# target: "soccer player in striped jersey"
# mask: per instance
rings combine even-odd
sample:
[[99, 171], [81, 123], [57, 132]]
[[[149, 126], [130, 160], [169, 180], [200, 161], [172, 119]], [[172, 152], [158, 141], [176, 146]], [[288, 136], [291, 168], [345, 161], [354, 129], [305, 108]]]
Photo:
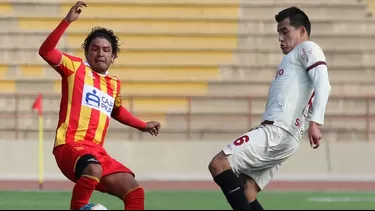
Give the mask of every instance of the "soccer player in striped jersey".
[[133, 172], [108, 154], [103, 146], [109, 123], [111, 117], [124, 124], [144, 132], [148, 132], [152, 135], [157, 135], [160, 128], [160, 123], [156, 121], [145, 122], [132, 115], [127, 109], [122, 106], [121, 93], [121, 84], [119, 79], [108, 74], [108, 69], [115, 60], [119, 51], [118, 39], [111, 30], [103, 28], [94, 28], [84, 42], [85, 60], [62, 52], [56, 48], [59, 40], [69, 25], [78, 18], [82, 10], [87, 4], [83, 1], [78, 1], [71, 9], [67, 15], [46, 39], [39, 49], [40, 56], [62, 76], [62, 95], [58, 123], [53, 151], [58, 167], [67, 178], [75, 183], [72, 193], [70, 209], [79, 209], [84, 205], [88, 203], [94, 190], [96, 190], [116, 196], [123, 201], [125, 210], [144, 210], [144, 189], [137, 183]]

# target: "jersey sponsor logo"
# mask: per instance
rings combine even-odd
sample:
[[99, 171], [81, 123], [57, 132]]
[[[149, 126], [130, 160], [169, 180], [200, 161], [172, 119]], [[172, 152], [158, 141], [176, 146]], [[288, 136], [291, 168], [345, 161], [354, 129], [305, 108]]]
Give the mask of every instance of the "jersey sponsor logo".
[[114, 98], [100, 90], [94, 87], [85, 84], [84, 87], [82, 99], [82, 106], [86, 106], [99, 111], [107, 115], [107, 116], [111, 116], [114, 104]]

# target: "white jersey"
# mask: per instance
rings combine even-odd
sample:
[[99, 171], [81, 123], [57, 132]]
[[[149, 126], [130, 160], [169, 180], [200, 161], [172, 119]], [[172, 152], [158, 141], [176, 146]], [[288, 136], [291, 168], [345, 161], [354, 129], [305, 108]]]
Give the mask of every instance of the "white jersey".
[[268, 93], [268, 99], [263, 117], [263, 121], [273, 121], [273, 124], [286, 130], [294, 136], [298, 141], [308, 126], [308, 121], [314, 121], [323, 126], [325, 109], [331, 87], [329, 83], [327, 69], [326, 59], [323, 50], [314, 42], [310, 41], [306, 41], [299, 44], [290, 52], [284, 56], [277, 70], [275, 78], [272, 83]]

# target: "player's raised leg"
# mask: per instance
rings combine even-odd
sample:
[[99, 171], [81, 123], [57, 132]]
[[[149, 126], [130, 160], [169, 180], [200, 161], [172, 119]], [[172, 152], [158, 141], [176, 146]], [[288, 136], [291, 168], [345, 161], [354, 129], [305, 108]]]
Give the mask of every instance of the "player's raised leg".
[[104, 187], [107, 193], [116, 196], [124, 202], [124, 210], [144, 210], [144, 189], [138, 183], [134, 178], [133, 174], [129, 173], [120, 172], [118, 173], [114, 173], [103, 177], [100, 184]]
[[106, 155], [103, 155], [100, 160], [103, 168], [102, 178], [96, 190], [110, 194], [117, 197], [124, 202], [124, 210], [144, 210], [144, 190], [135, 179], [135, 174], [128, 168], [104, 152], [102, 153]]
[[72, 192], [72, 196], [70, 206], [70, 210], [76, 210], [80, 208], [88, 203], [94, 190], [96, 189], [101, 177], [102, 173], [102, 167], [97, 157], [95, 150], [91, 149], [91, 146], [86, 143], [89, 141], [82, 141], [80, 142], [73, 142], [58, 146], [54, 148], [53, 153], [55, 157], [57, 164], [59, 168], [66, 177], [70, 180], [75, 183]]
[[241, 173], [239, 176], [239, 177], [244, 184], [245, 190], [245, 194], [249, 203], [251, 210], [264, 210], [264, 209], [257, 199], [257, 196], [258, 194], [261, 190], [259, 186], [257, 184], [254, 179], [246, 175]]
[[209, 170], [216, 184], [220, 187], [226, 198], [233, 210], [250, 210], [250, 207], [244, 191], [245, 191], [243, 183], [241, 181], [233, 171], [227, 158], [226, 154], [222, 151], [216, 155], [209, 164]]
[[71, 210], [76, 210], [89, 203], [89, 201], [93, 192], [96, 188], [100, 181], [102, 173], [102, 168], [99, 162], [94, 156], [90, 154], [86, 154], [78, 159], [76, 166], [75, 171], [76, 182], [72, 192], [71, 205]]
[[245, 187], [243, 181], [238, 177], [239, 169], [250, 167], [248, 163], [248, 159], [245, 158], [249, 151], [247, 145], [250, 140], [250, 138], [253, 139], [265, 138], [258, 135], [262, 132], [258, 130], [260, 128], [254, 128], [245, 134], [239, 137], [235, 140], [227, 145], [224, 150], [223, 150], [213, 158], [209, 165], [209, 170], [215, 181], [220, 187], [226, 197], [228, 202], [234, 210], [251, 210], [251, 207], [249, 206], [249, 202], [245, 194]]

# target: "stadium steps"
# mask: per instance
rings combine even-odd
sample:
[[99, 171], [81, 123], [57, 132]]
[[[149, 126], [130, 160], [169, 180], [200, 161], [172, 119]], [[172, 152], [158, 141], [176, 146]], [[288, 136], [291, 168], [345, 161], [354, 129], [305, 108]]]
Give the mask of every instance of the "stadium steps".
[[[221, 21], [209, 19], [205, 20], [198, 19], [194, 20], [170, 19], [150, 19], [120, 19], [98, 20], [94, 18], [83, 18], [78, 21], [70, 25], [66, 33], [81, 33], [88, 34], [94, 26], [101, 26], [112, 29], [117, 33], [142, 33], [185, 34], [231, 34], [238, 33], [239, 35], [246, 34], [253, 32], [258, 33], [276, 34], [276, 25], [274, 19], [269, 19], [263, 20], [259, 19], [239, 20], [232, 20], [226, 19]], [[330, 35], [334, 34], [359, 35], [372, 35], [375, 31], [375, 27], [374, 20], [369, 18], [364, 18], [360, 20], [354, 20], [348, 19], [315, 20], [311, 20], [313, 26], [314, 26], [312, 35], [319, 34]], [[49, 32], [55, 28], [62, 18], [22, 18], [2, 17], [0, 20], [0, 32], [16, 32], [39, 33], [45, 33]]]
[[[215, 95], [227, 96], [236, 95], [245, 96], [254, 95], [267, 95], [269, 89], [270, 83], [260, 82], [254, 82], [250, 83], [245, 81], [229, 81], [224, 82], [210, 82], [208, 88], [208, 95]], [[332, 88], [331, 93], [333, 95], [354, 95], [358, 94], [365, 95], [373, 95], [375, 88], [375, 83], [373, 82], [365, 83], [354, 82], [350, 83], [331, 83]]]
[[[183, 49], [175, 50], [152, 49], [146, 50], [131, 50], [123, 49], [119, 56], [115, 61], [119, 65], [136, 65], [140, 64], [151, 65], [166, 65], [164, 64], [174, 65], [224, 65], [229, 63], [233, 61], [234, 55], [232, 51], [222, 50], [202, 50], [198, 49], [188, 50]], [[80, 50], [74, 54], [84, 59], [84, 54], [82, 50]]]
[[[337, 36], [346, 35], [372, 35], [375, 31], [375, 27], [374, 20], [369, 18], [364, 18], [361, 20], [353, 20], [348, 17], [347, 19], [335, 19], [335, 18], [327, 20], [316, 20], [312, 19], [311, 23], [313, 27], [312, 30], [312, 38], [315, 34], [334, 35], [339, 35]], [[249, 32], [262, 33], [272, 34], [276, 34], [277, 27], [274, 19], [264, 20], [254, 19], [252, 20], [240, 21], [239, 26], [239, 35], [244, 34]]]
[[[238, 133], [237, 137], [252, 128], [260, 124], [262, 120], [260, 115], [249, 118], [246, 113], [229, 114], [227, 113], [197, 113], [190, 116], [190, 130], [195, 133], [199, 133], [199, 132], [207, 134], [212, 133], [218, 133], [217, 139], [221, 139], [221, 133], [227, 132]], [[326, 133], [329, 130], [341, 133], [342, 132], [350, 133], [352, 132], [356, 132], [361, 135], [366, 134], [367, 127], [366, 123], [360, 115], [345, 115], [345, 116], [326, 113], [325, 121], [325, 125], [322, 130]], [[173, 126], [169, 125], [169, 129], [184, 131], [189, 126], [184, 115], [167, 115], [167, 122], [174, 122]], [[374, 124], [370, 124], [370, 128], [373, 132], [375, 128]], [[234, 136], [230, 138], [232, 139], [237, 136]], [[351, 139], [349, 138], [345, 140]]]
[[[90, 31], [93, 26], [100, 25], [112, 28], [123, 37], [125, 51], [114, 67], [114, 72], [123, 73], [123, 86], [129, 89], [124, 91], [126, 95], [134, 90], [140, 93], [167, 94], [184, 93], [201, 95], [210, 94], [228, 94], [232, 95], [243, 94], [266, 94], [270, 83], [259, 77], [263, 82], [254, 83], [255, 77], [241, 82], [232, 78], [236, 72], [247, 73], [243, 67], [267, 67], [267, 76], [272, 76], [280, 59], [280, 52], [277, 48], [276, 25], [273, 17], [280, 9], [291, 4], [272, 0], [253, 1], [249, 4], [245, 1], [241, 1], [241, 13], [246, 15], [239, 18], [237, 13], [231, 17], [224, 8], [232, 8], [238, 1], [224, 0], [191, 1], [187, 4], [185, 0], [141, 0], [123, 7], [126, 11], [129, 5], [134, 5], [130, 12], [114, 12], [99, 21], [95, 18], [103, 13], [93, 12], [83, 13], [82, 18], [70, 26], [59, 46], [70, 51], [69, 53], [77, 53], [83, 37]], [[343, 0], [331, 4], [321, 0], [300, 4], [313, 20], [313, 38], [322, 43], [322, 47], [327, 48], [327, 58], [330, 66], [339, 69], [345, 67], [345, 70], [360, 68], [356, 71], [364, 71], [372, 66], [372, 41], [370, 36], [359, 39], [353, 44], [335, 46], [335, 42], [354, 42], [356, 35], [361, 33], [369, 35], [375, 33], [375, 26], [373, 20], [365, 18], [365, 7], [355, 1]], [[58, 0], [49, 0], [51, 4], [39, 6], [13, 3], [11, 8], [18, 11], [4, 12], [5, 16], [0, 22], [2, 32], [15, 32], [31, 37], [20, 41], [19, 48], [37, 49], [33, 46], [41, 43], [45, 37], [59, 22], [65, 14], [67, 7]], [[228, 115], [206, 115], [197, 112], [192, 118], [193, 130], [214, 129], [243, 130], [248, 129], [248, 117], [237, 119]], [[46, 76], [54, 71], [45, 66], [45, 62], [26, 51], [22, 54], [13, 49], [13, 53], [4, 53], [0, 58], [2, 64], [1, 58], [21, 58], [19, 63], [11, 63], [7, 71], [15, 70], [17, 76], [24, 76], [24, 71], [30, 68], [30, 73], [24, 77], [31, 79], [44, 72]], [[158, 104], [149, 99], [135, 99], [136, 105], [134, 109], [141, 111], [154, 104], [158, 106], [150, 109], [156, 113], [160, 110], [170, 110], [166, 104], [174, 104], [179, 107], [170, 114], [159, 116], [170, 124], [166, 127], [178, 130], [186, 123], [186, 117], [177, 114], [186, 109], [186, 100], [166, 99]], [[364, 89], [356, 85], [335, 83], [334, 90], [356, 93]], [[55, 90], [54, 80], [58, 79], [55, 74], [47, 76], [53, 78], [48, 82], [38, 82], [41, 91]], [[16, 87], [25, 91], [31, 91], [33, 87], [31, 80], [17, 80]], [[233, 138], [234, 132], [227, 136], [221, 132], [204, 134], [204, 138]], [[358, 56], [356, 45], [369, 51]], [[179, 7], [181, 11], [159, 12], [167, 8]], [[169, 133], [170, 137], [181, 137], [181, 132]], [[232, 40], [239, 34], [238, 46], [242, 51], [236, 50], [237, 42]], [[187, 16], [183, 18], [175, 17], [183, 10]], [[180, 72], [187, 76], [170, 75], [172, 71]], [[208, 53], [218, 55], [214, 58], [205, 57]], [[200, 79], [199, 67], [206, 74]], [[141, 7], [147, 9], [148, 13], [139, 13]], [[112, 1], [101, 2], [101, 6], [109, 5]], [[123, 133], [117, 132], [112, 136], [123, 137]], [[51, 128], [55, 128], [56, 122], [51, 120]], [[220, 68], [222, 76], [218, 75], [219, 66], [229, 66]], [[151, 53], [156, 53], [162, 56], [158, 59]], [[246, 57], [252, 63], [242, 63]], [[198, 132], [194, 132], [192, 136], [203, 136]], [[128, 3], [133, 1], [121, 0], [120, 3]], [[205, 55], [197, 51], [206, 50]], [[239, 57], [233, 57], [233, 53], [238, 53]], [[257, 102], [257, 107], [261, 108], [261, 102]], [[96, 9], [90, 0], [90, 7]], [[5, 46], [12, 48], [8, 41]], [[152, 9], [150, 4], [158, 4]], [[192, 68], [197, 71], [187, 73]], [[292, 1], [298, 5], [301, 1]], [[354, 65], [353, 61], [361, 61]], [[146, 71], [156, 71], [150, 74]], [[253, 122], [261, 121], [255, 118]], [[371, 92], [373, 86], [369, 85]], [[262, 47], [262, 51], [256, 50]], [[10, 76], [14, 76], [13, 71]], [[193, 100], [193, 110], [195, 105]]]
[[[121, 66], [115, 64], [110, 71], [110, 75], [115, 75], [122, 80], [133, 81], [172, 81], [176, 82], [183, 81], [236, 81], [252, 83], [260, 83], [258, 82], [270, 83], [275, 77], [277, 66], [251, 65], [253, 66], [225, 65], [218, 68], [214, 65], [196, 65], [198, 66], [190, 65], [133, 65]], [[4, 64], [0, 66], [0, 78], [8, 80], [18, 80], [23, 81], [39, 79], [41, 74], [44, 79], [53, 80], [58, 80], [60, 77], [57, 72], [47, 65], [43, 64], [15, 65], [8, 65]], [[375, 71], [372, 66], [359, 65], [351, 67], [335, 66], [334, 64], [328, 63], [330, 79], [331, 83], [342, 83], [346, 82], [351, 83], [356, 82], [360, 83], [363, 82], [367, 83], [374, 82]]]
[[[322, 3], [301, 3], [297, 1], [293, 1], [293, 5], [301, 8], [308, 14], [311, 19], [322, 19], [327, 20], [334, 18], [343, 18], [350, 17], [354, 19], [361, 19], [366, 16], [367, 8], [365, 4], [361, 3], [348, 3], [332, 4], [328, 2]], [[242, 17], [245, 17], [246, 19], [257, 18], [262, 18], [267, 19], [275, 16], [278, 12], [287, 7], [291, 6], [291, 3], [285, 3], [279, 2], [275, 4], [267, 4], [257, 3], [249, 4], [245, 3], [241, 4], [241, 11]], [[247, 2], [246, 0], [241, 2]], [[345, 14], [345, 16], [342, 15]]]
[[[206, 113], [211, 114], [219, 113], [224, 114], [242, 114], [250, 111], [260, 115], [264, 110], [266, 102], [266, 95], [259, 95], [249, 98], [251, 97], [245, 95], [241, 96], [238, 95], [230, 97], [224, 96], [208, 97], [204, 95], [198, 96], [192, 96], [190, 103], [186, 94], [178, 95], [154, 95], [143, 92], [143, 96], [133, 96], [124, 94], [123, 105], [137, 113], [163, 113], [178, 114], [190, 112], [195, 113], [202, 114]], [[333, 94], [330, 99], [326, 110], [328, 114], [333, 115], [347, 114], [350, 115], [366, 115], [367, 111], [367, 100], [361, 97], [355, 98], [351, 98], [337, 97], [342, 95]], [[6, 111], [14, 111], [18, 109], [22, 112], [25, 111], [29, 111], [34, 99], [33, 97], [19, 99], [19, 103], [17, 108], [14, 100], [0, 103], [0, 109]], [[59, 108], [59, 102], [58, 95], [56, 95], [56, 99], [52, 100], [45, 99], [44, 103], [46, 112], [58, 112]], [[369, 113], [375, 115], [375, 99], [370, 102]], [[359, 95], [352, 96], [364, 96], [363, 92]], [[189, 109], [189, 103], [191, 107]]]
[[[320, 45], [320, 47], [326, 51], [334, 52], [335, 50], [340, 51], [355, 51], [359, 49], [364, 50], [375, 50], [375, 41], [371, 35], [363, 35], [363, 36], [334, 33], [330, 35], [324, 34], [320, 34], [315, 32], [315, 26], [314, 27], [312, 33], [311, 39]], [[275, 33], [258, 33], [253, 32], [246, 34], [238, 36], [239, 49], [257, 49], [273, 51], [276, 49], [278, 50], [280, 44], [278, 40], [278, 35]], [[345, 43], [345, 45], [342, 44]]]
[[[230, 50], [234, 51], [238, 49], [245, 50], [252, 50], [256, 49], [269, 50], [274, 50], [279, 48], [278, 38], [276, 33], [262, 33], [250, 32], [237, 36], [237, 34], [206, 34], [197, 32], [197, 34], [185, 34], [171, 33], [167, 34], [161, 33], [118, 33], [119, 39], [122, 49], [126, 50], [149, 49], [188, 49]], [[323, 49], [331, 51], [336, 50], [341, 51], [345, 50], [352, 51], [360, 49], [365, 50], [375, 50], [375, 42], [372, 36], [368, 35], [361, 35], [333, 34], [329, 35], [325, 34], [319, 34], [314, 32], [312, 37]], [[28, 51], [38, 51], [38, 49], [48, 35], [46, 32], [40, 33], [32, 33], [21, 32], [17, 33], [0, 33], [0, 44], [3, 49], [24, 49]], [[66, 34], [60, 41], [57, 47], [61, 49], [79, 49], [88, 33], [76, 33], [72, 32]]]
[[[237, 33], [238, 25], [236, 20], [227, 21], [207, 20], [192, 20], [170, 19], [161, 19], [163, 20], [153, 19], [111, 19], [107, 20], [103, 19], [98, 20], [94, 18], [83, 18], [78, 21], [70, 25], [67, 32], [72, 32], [89, 33], [93, 27], [100, 26], [109, 28], [118, 33], [163, 33], [167, 32], [174, 33], [192, 33], [196, 34], [197, 32], [214, 33]], [[19, 25], [12, 26], [10, 22], [6, 24], [10, 29], [16, 27], [18, 31], [25, 32], [48, 32], [55, 28], [62, 18], [19, 18], [14, 20], [14, 22]]]
[[[265, 96], [261, 97], [257, 97], [249, 98], [244, 97], [240, 98], [206, 98], [196, 97], [192, 99], [191, 106], [191, 113], [202, 113], [213, 114], [217, 113], [228, 114], [241, 114], [249, 112], [253, 112], [254, 114], [261, 115], [264, 111], [266, 104], [266, 100]], [[367, 115], [367, 100], [363, 98], [358, 98], [356, 99], [339, 97], [332, 95], [327, 105], [326, 111], [328, 115]], [[370, 104], [369, 110], [370, 114], [375, 115], [375, 99]]]
[[[222, 50], [247, 50], [260, 49], [270, 51], [277, 50], [279, 45], [277, 35], [268, 33], [257, 33], [254, 32], [238, 36], [239, 45], [237, 46], [237, 34], [213, 34], [209, 35], [199, 34], [157, 34], [147, 33], [129, 34], [119, 33], [121, 47], [125, 50], [137, 50], [164, 49], [175, 50], [184, 49], [188, 50], [199, 49]], [[366, 50], [374, 50], [375, 42], [372, 36], [366, 35], [362, 36], [348, 35], [340, 35], [336, 34], [330, 35], [318, 34], [314, 33], [312, 37], [323, 49], [330, 51], [336, 50], [341, 51], [345, 50], [354, 51], [359, 49]], [[2, 33], [0, 43], [3, 46], [2, 49], [17, 50], [25, 49], [25, 51], [38, 51], [38, 49], [49, 33]], [[58, 44], [58, 48], [65, 49], [75, 49], [79, 50], [87, 34], [81, 33], [68, 33]]]
[[197, 80], [206, 81], [213, 80], [221, 78], [219, 69], [214, 66], [189, 66], [184, 66], [142, 66], [134, 66], [114, 67], [110, 69], [111, 74], [115, 75], [119, 78], [125, 80], [133, 80], [156, 81], [191, 81]]
[[[276, 66], [238, 66], [234, 65], [232, 66], [226, 66], [221, 68], [221, 80], [234, 81], [248, 81], [249, 83], [258, 82], [265, 82], [270, 83], [274, 79], [276, 74], [277, 68]], [[367, 66], [347, 67], [338, 66], [332, 65], [328, 60], [328, 69], [331, 83], [340, 83], [347, 82], [351, 83], [356, 82], [360, 83], [363, 82], [374, 82], [375, 75], [375, 71], [372, 66], [365, 67]]]
[[[189, 58], [199, 58], [211, 66], [217, 65], [219, 61], [224, 62], [233, 56], [231, 51], [211, 54], [211, 49], [220, 48], [235, 49], [237, 42], [236, 38], [237, 24], [232, 21], [230, 25], [234, 27], [230, 35], [218, 35], [201, 36], [192, 34], [201, 31], [207, 31], [211, 26], [218, 31], [226, 26], [219, 22], [207, 23], [203, 21], [185, 21], [199, 18], [220, 19], [224, 16], [233, 20], [237, 18], [238, 6], [232, 2], [230, 7], [201, 6], [197, 5], [187, 6], [173, 6], [167, 5], [155, 6], [145, 5], [141, 6], [132, 4], [126, 5], [116, 5], [115, 11], [105, 14], [106, 18], [102, 23], [97, 23], [97, 10], [109, 7], [108, 4], [90, 4], [91, 11], [82, 16], [81, 22], [76, 27], [72, 24], [68, 31], [73, 31], [72, 35], [65, 36], [59, 45], [68, 48], [73, 45], [80, 46], [86, 35], [95, 24], [86, 25], [85, 20], [94, 21], [96, 25], [104, 25], [110, 28], [132, 28], [131, 24], [140, 28], [134, 28], [138, 32], [132, 35], [126, 34], [119, 35], [122, 42], [134, 51], [120, 56], [115, 64], [134, 66], [147, 61], [156, 64], [167, 64], [173, 61], [179, 62], [183, 60], [189, 62]], [[51, 31], [65, 14], [71, 5], [67, 4], [59, 8], [56, 4], [45, 5], [22, 5], [13, 4], [15, 9], [18, 10], [17, 17], [21, 17], [18, 22], [20, 30], [27, 29], [47, 33]], [[181, 71], [186, 76], [180, 76], [175, 72], [173, 77], [167, 77], [171, 71], [159, 69], [159, 74], [168, 74], [161, 77], [154, 77], [153, 81], [158, 79], [166, 81], [162, 85], [153, 83], [138, 83], [133, 81], [125, 86], [125, 95], [128, 89], [139, 93], [173, 94], [180, 93], [198, 94], [207, 89], [207, 82], [178, 84], [171, 80], [184, 77], [186, 79], [199, 77], [197, 70], [193, 72]], [[153, 100], [139, 100], [135, 105], [135, 110], [143, 110], [150, 104], [158, 104], [154, 110], [166, 110], [170, 111], [186, 108], [186, 102], [177, 99], [157, 101]], [[207, 75], [200, 78], [212, 79], [218, 76], [219, 71], [217, 66], [214, 70], [210, 69]], [[171, 34], [165, 33], [173, 28], [191, 31], [187, 36], [180, 33]], [[159, 34], [151, 34], [149, 30], [155, 27], [154, 17], [160, 18], [159, 22]], [[137, 75], [129, 80], [136, 80], [142, 78], [147, 72], [139, 71]], [[176, 49], [176, 52], [159, 52], [158, 48]], [[34, 39], [39, 39], [32, 43], [41, 43], [46, 37], [41, 38], [34, 34]], [[29, 60], [33, 60], [39, 63], [41, 59], [35, 59], [30, 55], [22, 55]], [[23, 13], [31, 6], [38, 7], [34, 12]], [[202, 53], [194, 49], [198, 47], [209, 49], [208, 52]], [[82, 50], [78, 50], [67, 53], [83, 56]], [[56, 82], [52, 90], [59, 91], [61, 86]], [[194, 52], [178, 51], [189, 47]], [[172, 109], [167, 103], [182, 107]], [[158, 74], [157, 70], [154, 74], [148, 74], [148, 79], [151, 80], [152, 75]], [[142, 54], [135, 49], [147, 49]], [[39, 67], [39, 71], [47, 72], [44, 67]], [[123, 18], [127, 18], [131, 25], [127, 25]], [[139, 21], [134, 17], [144, 14]], [[134, 70], [124, 76], [135, 73]], [[30, 50], [35, 49], [35, 46], [30, 46]], [[180, 15], [184, 14], [181, 22]], [[85, 25], [90, 27], [83, 30]], [[116, 26], [111, 27], [112, 23]]]
[[[174, 66], [215, 66], [218, 68], [221, 66], [272, 66], [276, 67], [282, 59], [282, 55], [279, 49], [269, 50], [258, 50], [254, 49], [233, 51], [226, 49], [215, 50], [215, 49], [154, 49], [139, 49], [135, 50], [124, 49], [116, 60], [114, 65], [123, 66]], [[325, 52], [326, 58], [329, 64], [336, 67], [348, 68], [365, 67], [370, 67], [375, 66], [373, 62], [375, 58], [374, 50], [338, 50], [340, 49], [332, 50], [327, 49]], [[0, 64], [17, 65], [44, 65], [45, 61], [35, 51], [5, 49], [0, 51]], [[80, 49], [68, 49], [64, 52], [78, 56], [83, 57], [83, 51]]]
[[[104, 18], [122, 18], [138, 16], [146, 17], [150, 16], [155, 17], [180, 17], [180, 14], [185, 14], [185, 17], [194, 18], [203, 18], [212, 17], [221, 19], [227, 17], [233, 18], [231, 10], [237, 10], [239, 2], [238, 0], [224, 2], [222, 1], [202, 2], [192, 1], [186, 2], [165, 1], [143, 2], [125, 1], [113, 2], [109, 1], [101, 2], [90, 2], [88, 6], [92, 9], [81, 16]], [[294, 5], [303, 7], [305, 11], [311, 14], [313, 18], [322, 18], [339, 17], [342, 15], [341, 11], [353, 18], [363, 18], [363, 12], [367, 9], [365, 3], [349, 2], [330, 3], [328, 2], [306, 3], [296, 0]], [[27, 16], [34, 16], [59, 17], [66, 14], [73, 3], [56, 3], [48, 4], [41, 2], [29, 4], [15, 2], [11, 4], [7, 3], [3, 3], [5, 11], [13, 11], [13, 14], [23, 17], [28, 12]], [[276, 3], [266, 2], [252, 2], [241, 0], [241, 7], [245, 9], [243, 14], [247, 17], [259, 17], [266, 18], [273, 17], [276, 12], [290, 5], [290, 3], [280, 1]], [[31, 6], [35, 9], [32, 11], [29, 10]]]
[[[122, 80], [121, 91], [123, 95], [182, 95], [180, 96], [189, 95], [195, 95], [202, 96], [207, 94], [207, 82], [181, 82], [167, 81], [163, 82], [155, 81], [130, 81]], [[55, 93], [59, 93], [61, 89], [61, 83], [59, 79], [53, 82], [55, 83], [51, 83], [51, 81], [45, 81], [47, 83], [53, 84], [54, 89], [53, 89]], [[23, 83], [34, 83], [32, 82], [26, 81]]]
[[[66, 33], [73, 33], [88, 34], [94, 26], [101, 26], [113, 29], [117, 33], [144, 34], [144, 33], [163, 34], [191, 34], [195, 35], [199, 34], [208, 35], [214, 34], [223, 35], [230, 35], [234, 34], [245, 35], [249, 33], [255, 33], [276, 34], [276, 27], [274, 19], [262, 20], [258, 19], [244, 20], [225, 20], [221, 21], [213, 20], [181, 20], [175, 19], [159, 20], [155, 19], [151, 20], [127, 19], [116, 20], [99, 20], [87, 18], [72, 23]], [[364, 36], [371, 35], [375, 32], [375, 25], [373, 19], [365, 18], [361, 20], [353, 20], [349, 19], [345, 20], [336, 19], [328, 20], [311, 20], [313, 27], [314, 25], [312, 36], [319, 35], [356, 35], [360, 34]], [[8, 32], [15, 33], [48, 33], [58, 25], [62, 18], [32, 18], [0, 17], [1, 33]]]
[[[110, 70], [110, 74], [116, 76], [121, 80], [128, 80], [137, 81], [141, 80], [146, 81], [180, 81], [199, 80], [204, 81], [220, 79], [220, 70], [215, 65], [207, 66], [193, 66], [185, 65], [177, 66], [179, 65], [171, 66], [162, 65], [144, 66], [126, 66], [114, 65]], [[40, 79], [40, 73], [44, 79], [52, 80], [56, 80], [60, 79], [60, 75], [53, 69], [50, 66], [41, 64], [25, 65], [19, 64], [21, 65], [0, 65], [0, 79], [19, 80], [31, 80]]]
[[[204, 1], [196, 0], [191, 0], [188, 2], [200, 5], [230, 5], [234, 3], [234, 2], [238, 2], [250, 5], [254, 4], [258, 5], [259, 4], [266, 4], [287, 3], [302, 3], [310, 5], [322, 4], [337, 5], [345, 5], [354, 4], [358, 3], [358, 0], [334, 0], [328, 2], [324, 0], [316, 0], [313, 2], [308, 2], [301, 0], [253, 0], [249, 2], [245, 0], [237, 1], [239, 0], [208, 0]], [[39, 3], [41, 2], [47, 4], [71, 4], [71, 0], [1, 0], [0, 2], [5, 3]], [[137, 0], [137, 4], [159, 4], [187, 5], [186, 0]], [[134, 3], [134, 0], [107, 0], [106, 3], [120, 3], [125, 4]], [[103, 1], [99, 0], [90, 0], [90, 3], [103, 3]]]
[[[212, 96], [249, 96], [253, 95], [257, 96], [261, 95], [266, 96], [269, 90], [270, 82], [254, 82], [242, 80], [240, 81], [199, 81], [201, 80], [194, 81], [190, 80], [186, 81], [168, 80], [164, 81], [158, 80], [152, 81], [128, 80], [122, 79], [122, 93], [125, 95], [149, 95], [176, 96]], [[2, 79], [0, 82], [0, 86], [2, 87], [4, 92], [8, 92], [31, 93], [35, 92], [50, 93], [61, 93], [61, 83], [59, 79], [54, 80], [48, 79], [43, 80], [31, 79], [19, 79], [15, 80], [9, 79]], [[375, 83], [373, 82], [341, 82], [331, 83], [332, 86], [331, 95], [355, 95], [359, 94], [364, 95], [373, 95], [375, 88]]]
[[[118, 33], [119, 41], [123, 50], [132, 49], [200, 49], [230, 49], [235, 50], [237, 47], [237, 35], [235, 34], [225, 35], [215, 34], [203, 36], [199, 34], [194, 35], [192, 34], [165, 34], [161, 33], [157, 34], [149, 33], [142, 33], [134, 34]], [[68, 34], [66, 37], [66, 48], [76, 48], [81, 46], [87, 35], [82, 33], [78, 34]]]
[[[252, 117], [251, 122], [246, 114], [238, 112], [237, 114], [219, 113], [196, 113], [191, 116], [190, 121], [190, 129], [194, 136], [202, 136], [198, 138], [210, 139], [215, 134], [217, 139], [224, 139], [228, 138], [232, 139], [246, 131], [250, 128], [259, 124], [261, 120], [260, 116]], [[363, 120], [358, 118], [360, 115], [348, 115], [344, 117], [339, 117], [332, 114], [326, 114], [325, 128], [330, 128], [340, 132], [345, 132], [346, 136], [345, 140], [351, 139], [348, 137], [358, 135], [362, 135], [365, 139], [366, 124]], [[172, 137], [175, 135], [186, 135], [184, 131], [188, 126], [185, 115], [173, 115], [169, 114], [166, 116], [155, 113], [152, 115], [136, 115], [145, 120], [157, 119], [162, 122], [164, 130], [171, 130], [176, 132], [169, 134], [163, 134], [163, 138], [169, 135]], [[0, 129], [3, 130], [9, 129], [10, 130], [15, 127], [31, 132], [37, 130], [37, 119], [35, 114], [33, 117], [25, 115], [22, 120], [20, 118], [17, 124], [14, 118], [9, 118], [9, 120], [0, 123]], [[44, 123], [46, 132], [53, 130], [55, 131], [57, 114], [53, 114], [45, 115], [45, 119]], [[115, 121], [111, 121], [110, 130], [112, 130], [119, 135], [121, 130], [124, 138], [128, 132], [124, 126]], [[173, 124], [165, 125], [165, 122], [173, 122]], [[354, 128], [358, 132], [352, 134]], [[375, 129], [373, 123], [370, 128]], [[338, 136], [341, 134], [336, 134], [334, 135]]]

